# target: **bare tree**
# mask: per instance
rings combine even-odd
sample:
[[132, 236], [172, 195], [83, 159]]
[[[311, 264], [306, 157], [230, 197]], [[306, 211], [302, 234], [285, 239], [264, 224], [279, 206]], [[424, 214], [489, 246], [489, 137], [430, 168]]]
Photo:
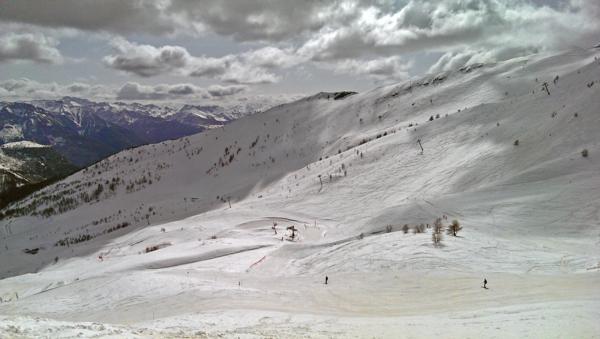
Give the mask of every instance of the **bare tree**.
[[422, 233], [425, 231], [425, 225], [423, 224], [418, 224], [417, 226], [416, 224], [413, 230], [415, 234]]
[[432, 241], [434, 246], [437, 247], [441, 246], [442, 236], [443, 225], [442, 224], [441, 218], [436, 218], [433, 225], [432, 234]]
[[448, 230], [447, 231], [449, 235], [451, 235], [456, 236], [459, 231], [462, 230], [462, 226], [460, 224], [458, 220], [453, 220], [451, 224], [451, 225], [448, 226]]
[[442, 219], [443, 218], [436, 218], [433, 224], [433, 227], [434, 231], [438, 231], [442, 229], [443, 228]]

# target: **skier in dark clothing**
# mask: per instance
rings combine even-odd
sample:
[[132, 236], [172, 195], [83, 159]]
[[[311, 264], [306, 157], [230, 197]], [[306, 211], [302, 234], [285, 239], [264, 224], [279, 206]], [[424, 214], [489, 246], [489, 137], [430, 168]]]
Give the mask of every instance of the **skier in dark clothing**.
[[328, 284], [328, 276], [326, 276], [325, 279], [325, 284]]
[[486, 284], [487, 286], [487, 279], [484, 278], [483, 284], [484, 284], [483, 288], [487, 289]]

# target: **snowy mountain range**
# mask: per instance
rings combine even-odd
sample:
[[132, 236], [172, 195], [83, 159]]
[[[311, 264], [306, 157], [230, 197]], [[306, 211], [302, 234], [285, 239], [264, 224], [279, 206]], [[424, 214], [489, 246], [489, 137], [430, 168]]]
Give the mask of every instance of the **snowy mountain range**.
[[58, 152], [64, 156], [72, 163], [79, 167], [88, 165], [123, 149], [143, 144], [144, 140], [138, 137], [131, 131], [105, 120], [92, 112], [78, 109], [72, 111], [62, 109], [61, 101], [57, 101], [57, 106], [51, 107], [57, 109], [52, 111], [30, 103], [17, 102], [0, 104], [0, 143], [5, 143], [19, 141], [30, 141], [44, 145], [51, 145]]
[[[598, 50], [573, 50], [555, 55], [533, 55], [495, 64], [479, 64], [361, 93], [323, 93], [236, 120], [203, 133], [121, 151], [2, 210], [0, 234], [0, 320], [13, 327], [0, 328], [0, 334], [13, 334], [15, 328], [42, 335], [49, 330], [100, 336], [161, 337], [192, 335], [211, 337], [472, 337], [508, 322], [512, 331], [535, 337], [592, 337], [598, 334], [600, 259], [598, 248], [600, 192], [600, 63]], [[153, 109], [151, 116], [181, 123], [221, 123], [205, 108], [183, 107], [176, 112]], [[41, 119], [61, 109], [38, 103], [44, 107], [7, 104], [2, 112], [37, 118], [36, 127], [68, 122]], [[108, 119], [119, 104], [99, 105], [94, 114], [123, 129], [133, 125], [137, 118]], [[72, 108], [69, 122], [82, 128], [88, 124]], [[463, 226], [457, 236], [448, 230], [453, 219]], [[15, 133], [4, 128], [3, 137]]]
[[260, 105], [237, 106], [226, 108], [218, 106], [200, 106], [186, 105], [176, 108], [151, 104], [94, 102], [85, 99], [65, 97], [59, 100], [37, 100], [29, 102], [0, 102], [0, 144], [4, 143], [24, 140], [51, 145], [74, 164], [78, 166], [88, 165], [126, 148], [178, 138], [200, 132], [206, 129], [224, 125], [233, 120], [242, 116], [255, 113], [261, 109]]

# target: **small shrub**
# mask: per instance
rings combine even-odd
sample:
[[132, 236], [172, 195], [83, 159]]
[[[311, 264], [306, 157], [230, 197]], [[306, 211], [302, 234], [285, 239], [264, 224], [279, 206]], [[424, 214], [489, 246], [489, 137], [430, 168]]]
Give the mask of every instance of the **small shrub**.
[[413, 230], [415, 234], [424, 233], [425, 229], [425, 225], [423, 224], [418, 224], [420, 225], [415, 225], [415, 228]]
[[149, 246], [145, 248], [145, 253], [147, 253], [155, 251], [166, 247], [171, 246], [171, 243], [167, 242], [163, 243], [162, 243], [155, 245]]
[[588, 151], [587, 149], [583, 149], [581, 152], [582, 157], [586, 158], [587, 156], [588, 158]]
[[435, 247], [441, 246], [442, 236], [443, 227], [442, 220], [441, 218], [436, 218], [433, 224], [432, 235], [432, 242]]
[[517, 140], [519, 139], [515, 140], [513, 144], [515, 145], [513, 146], [518, 146], [519, 144], [519, 140]]
[[432, 235], [432, 242], [435, 247], [437, 247], [441, 246], [442, 236], [442, 234], [437, 232], [433, 232]]
[[31, 249], [24, 249], [23, 252], [25, 253], [34, 255], [38, 253], [39, 249], [40, 248], [35, 248]]

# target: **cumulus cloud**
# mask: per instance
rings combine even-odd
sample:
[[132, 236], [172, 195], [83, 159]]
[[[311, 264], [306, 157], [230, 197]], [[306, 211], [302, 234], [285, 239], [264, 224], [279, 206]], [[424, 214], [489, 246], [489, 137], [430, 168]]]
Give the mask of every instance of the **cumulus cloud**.
[[226, 86], [215, 85], [208, 87], [207, 91], [211, 96], [215, 97], [219, 97], [228, 96], [243, 92], [247, 90], [247, 86], [238, 85]]
[[186, 84], [177, 84], [169, 87], [167, 92], [172, 95], [177, 95], [181, 96], [190, 95], [198, 92], [198, 90], [194, 85]]
[[70, 95], [75, 95], [87, 97], [105, 98], [109, 98], [109, 90], [106, 86], [98, 85], [91, 85], [78, 82], [70, 84], [62, 85], [55, 82], [43, 83], [26, 78], [21, 78], [17, 79], [11, 79], [0, 82], [0, 97], [11, 99], [48, 99], [57, 98]]
[[157, 76], [164, 74], [172, 74], [196, 77], [206, 77], [237, 84], [273, 83], [278, 81], [279, 77], [272, 73], [271, 69], [290, 67], [299, 63], [300, 59], [292, 54], [291, 50], [285, 50], [274, 47], [266, 47], [234, 55], [232, 54], [221, 57], [191, 56], [187, 49], [180, 46], [164, 46], [158, 47], [133, 43], [120, 38], [113, 40], [114, 53], [103, 58], [104, 64], [111, 68], [145, 77]]
[[87, 91], [90, 89], [90, 85], [77, 82], [79, 83], [74, 83], [66, 87], [70, 92], [75, 93], [79, 93]]
[[163, 46], [158, 48], [150, 45], [142, 45], [131, 43], [121, 38], [112, 40], [112, 45], [116, 53], [103, 58], [104, 63], [108, 66], [115, 69], [136, 74], [143, 77], [148, 77], [174, 71], [181, 71], [188, 66], [192, 58], [185, 48], [177, 46]]
[[272, 46], [268, 46], [258, 49], [249, 51], [241, 54], [239, 58], [245, 62], [257, 67], [268, 68], [285, 68], [294, 66], [307, 60], [301, 56], [296, 54], [294, 50], [290, 48], [286, 49], [282, 49]]
[[125, 84], [118, 90], [117, 95], [117, 100], [163, 100], [168, 97], [168, 93], [158, 90], [152, 86], [144, 86], [137, 83], [130, 82]]
[[[572, 47], [566, 44], [585, 45], [591, 35], [600, 33], [600, 22], [589, 13], [597, 12], [598, 5], [590, 5], [589, 1], [575, 0], [551, 7], [520, 0], [508, 1], [486, 0], [463, 1], [459, 0], [425, 1], [412, 0], [397, 9], [390, 11], [376, 5], [369, 6], [363, 9], [353, 25], [330, 25], [308, 39], [297, 52], [314, 60], [340, 60], [350, 58], [385, 56], [427, 51], [461, 54], [460, 50], [467, 48], [480, 50], [487, 49], [497, 50], [487, 56], [489, 60], [496, 60], [493, 56], [504, 58], [519, 56], [532, 50], [549, 50]], [[470, 60], [470, 58], [455, 55], [453, 60], [456, 64], [459, 59]]]
[[305, 61], [300, 55], [294, 55], [295, 51], [291, 48], [283, 49], [271, 46], [248, 51], [235, 55], [228, 55], [218, 58], [209, 58], [203, 57], [194, 59], [192, 69], [190, 76], [205, 76], [217, 78], [223, 81], [232, 83], [241, 84], [275, 83], [279, 81], [280, 77], [273, 73], [273, 70], [279, 69], [283, 69], [295, 66]]
[[116, 98], [119, 100], [154, 100], [156, 101], [170, 99], [175, 99], [184, 97], [191, 98], [191, 97], [209, 99], [213, 97], [221, 97], [234, 95], [242, 92], [246, 90], [246, 86], [241, 86], [237, 85], [231, 86], [212, 86], [207, 89], [190, 84], [179, 84], [171, 85], [163, 84], [151, 86], [141, 84], [134, 82], [128, 82], [116, 91]]
[[10, 33], [0, 36], [0, 62], [25, 60], [40, 63], [60, 63], [63, 59], [60, 53], [56, 47], [58, 43], [53, 39], [40, 34], [20, 33]]
[[338, 62], [335, 66], [335, 71], [339, 73], [361, 75], [365, 75], [377, 80], [403, 80], [409, 78], [408, 71], [410, 67], [410, 63], [404, 62], [399, 56], [393, 56], [391, 57], [374, 59], [370, 60], [363, 60], [349, 59]]
[[199, 23], [206, 29], [221, 35], [232, 36], [235, 40], [246, 41], [258, 40], [267, 41], [279, 41], [286, 40], [307, 32], [316, 32], [330, 22], [347, 15], [354, 15], [353, 10], [348, 10], [345, 1], [320, 1], [316, 0], [298, 1], [281, 1], [259, 0], [231, 1], [209, 0], [196, 1], [192, 0], [183, 0], [181, 1], [173, 1], [167, 10], [176, 13], [180, 13], [187, 21]]
[[227, 86], [213, 85], [206, 88], [187, 83], [175, 84], [144, 85], [136, 82], [128, 82], [117, 88], [100, 85], [92, 85], [80, 82], [76, 82], [69, 84], [59, 84], [55, 82], [44, 83], [26, 78], [4, 80], [0, 82], [0, 99], [14, 99], [18, 100], [35, 99], [52, 99], [75, 95], [81, 97], [100, 100], [151, 100], [155, 101], [177, 99], [217, 99], [225, 97], [236, 97], [236, 95], [247, 91], [248, 87], [244, 85], [233, 85]]
[[228, 68], [226, 72], [219, 77], [222, 81], [237, 84], [260, 84], [275, 83], [279, 81], [280, 77], [262, 68], [254, 67], [238, 62], [233, 62]]

